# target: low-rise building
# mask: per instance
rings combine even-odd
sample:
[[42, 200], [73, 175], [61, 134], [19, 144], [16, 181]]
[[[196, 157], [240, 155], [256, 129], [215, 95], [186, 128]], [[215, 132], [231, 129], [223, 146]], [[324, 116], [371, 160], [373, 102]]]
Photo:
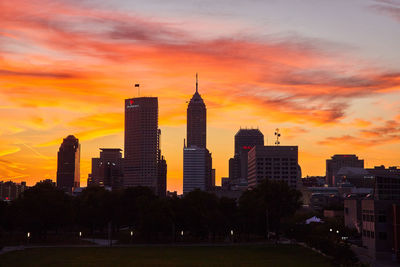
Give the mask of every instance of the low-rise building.
[[26, 182], [16, 183], [9, 181], [5, 182], [1, 181], [0, 184], [0, 199], [3, 200], [13, 200], [17, 198], [18, 198], [19, 195], [27, 189]]

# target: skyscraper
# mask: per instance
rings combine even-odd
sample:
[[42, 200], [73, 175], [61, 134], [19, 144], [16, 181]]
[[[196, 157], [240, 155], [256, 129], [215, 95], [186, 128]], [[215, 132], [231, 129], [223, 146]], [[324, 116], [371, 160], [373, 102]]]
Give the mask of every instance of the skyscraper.
[[212, 186], [212, 159], [211, 154], [206, 147], [206, 106], [198, 91], [198, 76], [196, 73], [196, 90], [189, 103], [187, 110], [187, 145], [184, 145], [183, 188], [183, 192], [186, 193], [195, 189], [206, 190], [211, 190]]
[[96, 185], [114, 188], [118, 188], [122, 186], [123, 172], [123, 162], [122, 156], [121, 149], [117, 148], [100, 148], [100, 158], [92, 158], [92, 170], [90, 183], [88, 179], [88, 185]]
[[337, 174], [338, 171], [343, 167], [353, 167], [364, 168], [364, 160], [359, 160], [357, 156], [352, 154], [347, 154], [343, 155], [335, 155], [331, 157], [331, 159], [326, 160], [326, 183], [330, 186], [336, 186], [337, 182], [339, 182], [335, 178]]
[[150, 187], [156, 194], [158, 190], [159, 172], [158, 170], [161, 158], [159, 137], [160, 139], [160, 132], [158, 128], [158, 97], [140, 97], [125, 100], [125, 140], [124, 151], [125, 155], [124, 160], [124, 175], [123, 184], [125, 187], [134, 186], [145, 186]]
[[206, 148], [206, 106], [202, 98], [198, 92], [198, 77], [196, 73], [196, 90], [189, 103], [187, 111], [187, 147], [190, 147], [194, 145], [200, 148]]
[[70, 135], [66, 138], [64, 138], [63, 142], [60, 147], [58, 153], [57, 181], [57, 187], [71, 194], [75, 187], [80, 187], [80, 147], [79, 140], [72, 135]]
[[248, 174], [248, 151], [255, 146], [264, 146], [264, 137], [262, 133], [259, 129], [240, 129], [235, 136], [235, 153], [234, 157], [229, 160], [229, 176], [231, 185], [242, 183], [246, 183]]

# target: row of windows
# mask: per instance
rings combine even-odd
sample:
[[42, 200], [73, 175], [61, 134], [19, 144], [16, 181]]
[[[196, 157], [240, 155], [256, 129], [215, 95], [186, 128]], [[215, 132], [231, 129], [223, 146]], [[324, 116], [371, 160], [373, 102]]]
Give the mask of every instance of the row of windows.
[[[362, 220], [365, 221], [369, 222], [373, 222], [375, 221], [375, 217], [374, 215], [364, 214], [362, 216]], [[386, 221], [386, 215], [377, 215], [376, 217], [378, 218], [378, 222], [381, 223], [385, 223]]]
[[[374, 239], [375, 237], [375, 232], [366, 230], [363, 230], [362, 233], [363, 236], [366, 237]], [[387, 240], [387, 233], [385, 232], [379, 232], [378, 235], [378, 239], [381, 240]]]
[[373, 231], [363, 230], [362, 233], [364, 237], [366, 237], [374, 239], [375, 237], [375, 233]]

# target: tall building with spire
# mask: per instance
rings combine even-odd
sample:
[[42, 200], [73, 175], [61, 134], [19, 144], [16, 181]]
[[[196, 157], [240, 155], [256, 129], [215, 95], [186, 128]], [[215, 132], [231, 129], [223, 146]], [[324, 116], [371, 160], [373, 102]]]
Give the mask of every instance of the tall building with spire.
[[200, 148], [206, 148], [206, 106], [203, 100], [198, 91], [198, 76], [196, 72], [196, 90], [189, 103], [187, 111], [187, 147], [190, 147], [194, 145]]
[[196, 90], [189, 103], [187, 111], [187, 145], [184, 143], [183, 170], [183, 193], [185, 194], [196, 189], [205, 190], [212, 190], [212, 159], [211, 154], [206, 147], [206, 106], [198, 91], [198, 76], [196, 72]]

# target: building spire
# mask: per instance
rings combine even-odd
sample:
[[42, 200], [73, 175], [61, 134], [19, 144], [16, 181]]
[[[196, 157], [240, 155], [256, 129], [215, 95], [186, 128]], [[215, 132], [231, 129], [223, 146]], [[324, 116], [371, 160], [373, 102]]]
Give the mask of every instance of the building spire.
[[196, 73], [196, 93], [198, 93], [198, 73]]

